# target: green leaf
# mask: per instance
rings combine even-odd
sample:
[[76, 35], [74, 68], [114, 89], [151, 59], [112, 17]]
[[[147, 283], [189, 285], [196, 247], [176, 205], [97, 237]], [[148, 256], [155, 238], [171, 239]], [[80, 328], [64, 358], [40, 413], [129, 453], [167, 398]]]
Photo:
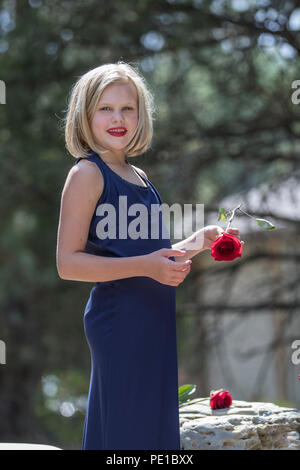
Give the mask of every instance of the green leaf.
[[260, 227], [265, 229], [267, 230], [271, 230], [275, 229], [275, 226], [267, 220], [263, 219], [255, 218], [256, 222]]
[[226, 210], [224, 208], [220, 208], [219, 210], [219, 214], [218, 221], [221, 220], [227, 221]]
[[194, 393], [196, 389], [196, 385], [190, 384], [186, 384], [178, 388], [179, 405], [180, 404], [189, 400], [188, 396]]

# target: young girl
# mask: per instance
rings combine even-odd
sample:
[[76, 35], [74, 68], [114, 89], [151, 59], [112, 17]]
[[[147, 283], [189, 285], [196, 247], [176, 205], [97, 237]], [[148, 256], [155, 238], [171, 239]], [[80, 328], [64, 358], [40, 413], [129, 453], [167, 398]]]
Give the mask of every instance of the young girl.
[[[73, 87], [68, 108], [65, 131], [67, 149], [77, 160], [68, 174], [62, 194], [57, 247], [57, 267], [60, 278], [94, 283], [84, 313], [84, 328], [91, 355], [91, 370], [89, 394], [83, 434], [82, 449], [135, 450], [180, 450], [175, 302], [176, 288], [185, 278], [190, 270], [191, 257], [209, 247], [222, 231], [221, 227], [209, 226], [205, 234], [203, 248], [193, 251], [184, 251], [185, 239], [172, 249], [170, 239], [162, 236], [163, 221], [160, 213], [159, 226], [159, 238], [120, 236], [122, 221], [132, 222], [132, 216], [124, 220], [124, 209], [118, 197], [124, 196], [128, 207], [139, 202], [150, 211], [152, 204], [162, 204], [159, 193], [143, 171], [130, 164], [127, 158], [144, 153], [150, 145], [152, 137], [153, 99], [142, 76], [130, 65], [120, 61], [115, 64], [105, 64], [84, 74]], [[116, 229], [116, 236], [103, 237], [104, 207], [114, 208], [116, 217], [109, 217], [108, 224]]]

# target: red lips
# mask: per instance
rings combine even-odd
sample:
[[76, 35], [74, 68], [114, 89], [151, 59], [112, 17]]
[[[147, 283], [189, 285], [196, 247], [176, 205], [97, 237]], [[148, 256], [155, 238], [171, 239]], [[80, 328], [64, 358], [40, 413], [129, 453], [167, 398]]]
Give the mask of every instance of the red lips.
[[127, 130], [126, 128], [122, 127], [115, 127], [117, 128], [112, 128], [107, 131], [109, 134], [117, 137], [124, 136], [126, 134]]

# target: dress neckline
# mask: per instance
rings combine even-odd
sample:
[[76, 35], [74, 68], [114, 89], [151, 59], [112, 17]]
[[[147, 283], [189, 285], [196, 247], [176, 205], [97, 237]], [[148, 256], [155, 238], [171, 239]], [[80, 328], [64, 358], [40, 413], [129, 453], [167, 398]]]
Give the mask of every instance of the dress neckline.
[[143, 189], [148, 190], [150, 187], [148, 183], [144, 177], [136, 172], [130, 163], [128, 161], [126, 156], [125, 159], [125, 160], [127, 164], [131, 166], [132, 170], [139, 176], [141, 177], [146, 184], [148, 186], [142, 186], [131, 182], [122, 177], [117, 173], [111, 169], [107, 163], [101, 158], [99, 154], [95, 153], [95, 154], [103, 163], [108, 169], [124, 182], [130, 185]]

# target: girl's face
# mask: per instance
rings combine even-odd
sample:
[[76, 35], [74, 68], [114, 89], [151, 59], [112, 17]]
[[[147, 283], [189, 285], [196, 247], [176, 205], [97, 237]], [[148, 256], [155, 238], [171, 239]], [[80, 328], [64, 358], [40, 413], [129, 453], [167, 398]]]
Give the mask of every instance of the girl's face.
[[[102, 94], [93, 117], [91, 125], [92, 132], [96, 141], [102, 146], [110, 151], [104, 155], [109, 157], [124, 157], [124, 149], [131, 139], [138, 124], [138, 97], [136, 88], [130, 80], [129, 82], [114, 83], [106, 87]], [[121, 127], [126, 129], [125, 134], [120, 134], [114, 135], [109, 133], [108, 130]]]

